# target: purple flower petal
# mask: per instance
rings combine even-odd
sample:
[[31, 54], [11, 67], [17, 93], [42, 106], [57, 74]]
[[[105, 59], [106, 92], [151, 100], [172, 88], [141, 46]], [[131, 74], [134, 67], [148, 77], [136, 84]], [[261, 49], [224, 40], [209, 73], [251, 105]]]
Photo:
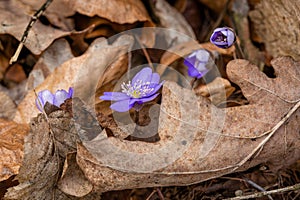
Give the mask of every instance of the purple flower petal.
[[196, 56], [194, 55], [196, 55], [194, 51], [193, 53], [185, 58], [184, 63], [186, 65], [190, 64], [191, 66], [194, 64], [191, 64], [196, 62]]
[[159, 94], [160, 93], [157, 93], [151, 96], [138, 99], [138, 102], [142, 102], [143, 103], [154, 100]]
[[65, 100], [68, 99], [69, 93], [64, 90], [57, 90], [54, 96], [53, 106], [54, 105], [58, 107], [63, 103], [64, 103]]
[[198, 71], [200, 73], [207, 70], [206, 66], [207, 64], [207, 62], [199, 61], [199, 62], [195, 64], [195, 67]]
[[186, 59], [185, 57], [184, 63], [188, 68], [188, 75], [195, 78], [199, 78], [198, 79], [204, 76], [210, 69], [207, 68], [208, 64], [212, 61], [210, 57], [210, 53], [207, 50], [203, 49], [199, 49], [191, 53]]
[[128, 83], [122, 83], [122, 92], [105, 92], [99, 99], [106, 100], [117, 101], [110, 106], [111, 109], [120, 112], [125, 112], [132, 108], [138, 109], [141, 108], [142, 104], [155, 98], [159, 95], [157, 92], [162, 86], [164, 82], [159, 83], [160, 77], [158, 73], [152, 73], [152, 69], [149, 67], [145, 67], [133, 77], [132, 81]]
[[231, 28], [225, 27], [221, 28], [219, 28], [215, 29], [213, 33], [210, 38], [211, 43], [212, 43], [221, 48], [228, 48], [232, 46], [234, 44], [235, 40], [235, 35], [234, 31]]
[[138, 99], [131, 99], [129, 103], [131, 105], [131, 109], [133, 107], [134, 109], [139, 110], [140, 110], [141, 106], [139, 106], [143, 104], [143, 103], [151, 101], [155, 99], [159, 94], [158, 92], [157, 94], [155, 94], [151, 96], [146, 97]]
[[193, 64], [194, 63], [196, 62], [189, 62], [189, 61], [185, 59], [184, 61], [184, 65], [185, 65], [189, 68], [195, 68]]
[[45, 107], [46, 102], [50, 102], [48, 103], [53, 104], [55, 96], [54, 98], [54, 95], [48, 90], [43, 90], [38, 93], [38, 98], [36, 100], [36, 105], [38, 109], [42, 112], [43, 110], [44, 105]]
[[104, 95], [99, 97], [101, 100], [119, 101], [129, 99], [130, 97], [124, 93], [120, 92], [104, 92]]
[[134, 103], [133, 105], [130, 99], [126, 99], [126, 100], [119, 101], [114, 103], [110, 106], [111, 109], [119, 112], [125, 112], [129, 110], [129, 109], [133, 107]]
[[150, 83], [153, 84], [158, 84], [160, 80], [160, 75], [157, 73], [153, 73], [151, 79]]
[[195, 78], [199, 76], [200, 74], [198, 70], [194, 67], [188, 67], [188, 74], [190, 77], [194, 77]]
[[217, 28], [213, 31], [216, 32], [221, 32], [225, 29], [228, 29], [225, 27], [220, 27], [222, 28]]
[[232, 45], [235, 41], [236, 40], [234, 32], [233, 32], [230, 30], [228, 30], [227, 37], [227, 42], [230, 48], [231, 45], [232, 47]]
[[149, 94], [148, 96], [150, 96], [157, 92], [162, 86], [165, 82], [166, 81], [163, 81], [159, 84], [154, 85], [156, 86], [151, 87], [155, 89], [150, 93]]
[[69, 87], [68, 95], [67, 98], [72, 98], [73, 96], [74, 91], [72, 87]]
[[135, 81], [141, 80], [145, 82], [149, 82], [151, 81], [152, 73], [152, 69], [149, 67], [145, 67], [147, 68], [144, 68], [134, 76], [131, 82], [133, 83], [131, 84], [135, 84], [137, 82]]
[[196, 59], [203, 62], [207, 62], [209, 60], [210, 56], [209, 52], [208, 51], [203, 49], [198, 49], [200, 50], [196, 51]]

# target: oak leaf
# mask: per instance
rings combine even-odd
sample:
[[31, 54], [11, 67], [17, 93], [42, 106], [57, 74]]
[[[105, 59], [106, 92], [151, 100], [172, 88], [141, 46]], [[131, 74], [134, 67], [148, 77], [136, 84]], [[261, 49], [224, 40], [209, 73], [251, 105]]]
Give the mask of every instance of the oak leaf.
[[213, 105], [204, 97], [196, 97], [192, 91], [183, 88], [172, 82], [166, 82], [163, 89], [158, 132], [160, 137], [160, 141], [153, 143], [148, 143], [137, 141], [130, 141], [112, 137], [105, 137], [105, 131], [91, 141], [85, 141], [77, 147], [77, 161], [86, 176], [93, 184], [95, 189], [102, 192], [106, 191], [133, 188], [192, 184], [210, 179], [234, 172], [242, 171], [262, 163], [267, 164], [271, 170], [277, 170], [291, 164], [300, 158], [299, 121], [300, 91], [300, 64], [289, 58], [283, 57], [272, 61], [277, 77], [273, 79], [269, 78], [254, 65], [245, 60], [232, 60], [227, 67], [227, 72], [230, 79], [240, 86], [250, 104], [236, 107], [218, 108]]

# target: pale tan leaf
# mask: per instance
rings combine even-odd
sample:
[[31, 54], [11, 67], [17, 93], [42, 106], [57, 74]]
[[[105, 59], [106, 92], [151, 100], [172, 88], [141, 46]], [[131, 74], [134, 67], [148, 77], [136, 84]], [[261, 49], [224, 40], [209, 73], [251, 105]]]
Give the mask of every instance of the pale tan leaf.
[[0, 111], [0, 118], [3, 118], [11, 120], [13, 119], [16, 111], [16, 106], [12, 99], [4, 92], [2, 91], [0, 91], [0, 106], [1, 104]]

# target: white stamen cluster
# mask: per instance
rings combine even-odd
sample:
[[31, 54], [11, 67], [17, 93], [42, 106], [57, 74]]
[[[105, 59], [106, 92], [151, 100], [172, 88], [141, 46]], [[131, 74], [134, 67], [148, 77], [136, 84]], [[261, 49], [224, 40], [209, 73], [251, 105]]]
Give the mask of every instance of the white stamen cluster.
[[131, 97], [135, 98], [139, 98], [147, 96], [154, 90], [154, 88], [150, 86], [150, 82], [145, 82], [141, 80], [137, 80], [133, 85], [130, 80], [127, 84], [124, 82], [121, 84], [122, 92]]

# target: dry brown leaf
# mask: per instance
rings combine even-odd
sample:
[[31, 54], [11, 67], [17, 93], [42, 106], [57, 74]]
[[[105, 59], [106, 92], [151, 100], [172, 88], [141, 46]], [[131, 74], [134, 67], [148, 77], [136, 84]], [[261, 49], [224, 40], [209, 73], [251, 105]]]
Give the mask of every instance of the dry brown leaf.
[[0, 106], [1, 104], [0, 111], [0, 118], [3, 118], [11, 120], [13, 119], [16, 111], [16, 106], [12, 99], [4, 92], [0, 90]]
[[20, 172], [17, 178], [19, 181], [19, 186], [9, 188], [5, 196], [5, 199], [30, 199], [29, 195], [33, 195], [31, 199], [37, 199], [41, 197], [41, 195], [47, 196], [51, 196], [53, 193], [53, 187], [54, 181], [57, 177], [59, 166], [59, 158], [54, 146], [49, 130], [49, 126], [47, 122], [42, 115], [38, 115], [40, 116], [31, 123], [31, 131], [29, 135], [25, 139], [24, 155], [24, 159], [21, 167]]
[[237, 55], [244, 59], [248, 60], [255, 64], [261, 68], [265, 65], [265, 60], [264, 53], [259, 50], [256, 46], [254, 46], [253, 42], [251, 39], [251, 31], [249, 21], [249, 8], [248, 1], [246, 0], [241, 0], [239, 1], [234, 1], [231, 8], [232, 14], [234, 21], [235, 26], [235, 30], [238, 34], [238, 41], [241, 45], [243, 49], [243, 55], [239, 55], [240, 53], [239, 51]]
[[[113, 91], [115, 86], [117, 82], [124, 74], [128, 69], [129, 68], [128, 61], [128, 55], [126, 54], [121, 56], [117, 58], [116, 57], [114, 63], [107, 67], [105, 71], [101, 77], [98, 83], [96, 94], [97, 97], [102, 96], [104, 92], [109, 91]], [[107, 105], [109, 102], [101, 100], [98, 98], [95, 99], [95, 104], [96, 110], [107, 116], [111, 114], [112, 110]]]
[[[47, 7], [46, 11], [42, 14], [46, 16], [48, 21], [53, 25], [62, 29], [66, 31], [70, 31], [74, 30], [74, 23], [72, 19], [69, 17], [75, 14], [75, 11], [68, 7], [64, 0], [54, 0], [56, 1], [52, 1], [48, 8]], [[43, 1], [22, 0], [18, 0], [19, 4], [21, 4], [24, 10], [27, 14], [33, 15], [41, 6], [43, 2]]]
[[[20, 41], [24, 31], [31, 18], [25, 11], [24, 5], [17, 1], [13, 0], [14, 1], [0, 1], [0, 23], [1, 21], [0, 30], [0, 34], [8, 34], [12, 35]], [[32, 28], [29, 33], [25, 46], [34, 54], [38, 55], [44, 50], [56, 39], [70, 34], [70, 32], [57, 29], [53, 28], [54, 27], [44, 25], [38, 21]]]
[[163, 88], [162, 101], [160, 110], [159, 131], [160, 141], [153, 143], [121, 140], [117, 138], [99, 136], [78, 146], [77, 161], [86, 176], [93, 184], [96, 190], [103, 191], [117, 190], [142, 187], [149, 187], [192, 184], [214, 178], [226, 174], [238, 171], [242, 171], [262, 163], [267, 164], [273, 171], [293, 163], [300, 158], [299, 121], [300, 91], [300, 64], [288, 58], [281, 57], [272, 62], [276, 72], [277, 78], [271, 79], [265, 75], [254, 65], [245, 60], [232, 60], [227, 67], [227, 72], [230, 79], [241, 87], [242, 91], [249, 101], [249, 105], [226, 108], [217, 108], [203, 97], [196, 97], [192, 91], [179, 87], [176, 83], [166, 82]]
[[264, 44], [268, 53], [275, 57], [280, 56], [290, 56], [299, 61], [300, 59], [300, 48], [298, 39], [300, 35], [300, 31], [298, 22], [300, 19], [300, 1], [293, 1], [285, 0], [281, 1], [271, 0], [261, 0], [255, 7], [255, 9], [249, 12], [250, 19], [252, 20], [254, 26], [253, 27], [254, 31], [261, 37]]
[[191, 26], [190, 26], [182, 15], [182, 14], [178, 12], [175, 8], [168, 4], [167, 1], [163, 0], [156, 0], [154, 6], [154, 14], [159, 18], [160, 24], [162, 27], [171, 29], [185, 35], [185, 37], [181, 37], [175, 32], [169, 31], [165, 33], [165, 37], [168, 44], [167, 48], [168, 48], [172, 45], [181, 44], [179, 43], [185, 42], [196, 39], [196, 37]]
[[7, 179], [11, 176], [18, 174], [22, 161], [23, 157], [23, 152], [24, 136], [28, 134], [29, 130], [27, 125], [18, 124], [12, 121], [8, 121], [1, 118], [0, 119], [0, 152], [1, 156], [0, 161], [0, 172], [1, 176], [0, 177], [0, 181], [6, 180]]
[[35, 200], [42, 199], [57, 199], [57, 190], [55, 186], [61, 172], [63, 161], [68, 152], [73, 152], [76, 148], [76, 144], [79, 140], [76, 129], [73, 122], [71, 121], [70, 114], [60, 110], [49, 114], [47, 120], [42, 113], [31, 121], [31, 130], [29, 135], [25, 138], [24, 159], [17, 178], [20, 184], [19, 185], [9, 189], [5, 196], [5, 199]]
[[[226, 79], [219, 77], [217, 77], [211, 82], [205, 85], [200, 85], [194, 89], [196, 95], [200, 95], [205, 97], [209, 97], [209, 98], [212, 102], [215, 105], [219, 105], [220, 103], [225, 102], [228, 97], [235, 91], [235, 88], [231, 86], [230, 82]], [[225, 92], [224, 90], [225, 88]]]
[[58, 184], [58, 188], [67, 194], [78, 197], [80, 197], [84, 196], [88, 194], [92, 191], [93, 187], [93, 186], [86, 178], [83, 173], [80, 169], [76, 162], [76, 153], [72, 153], [67, 155], [64, 165], [63, 173], [62, 174], [60, 180]]
[[143, 22], [147, 21], [152, 22], [148, 14], [146, 9], [143, 4], [141, 0], [112, 0], [108, 1], [104, 0], [92, 0], [88, 1], [76, 0], [64, 0], [68, 5], [70, 7], [81, 14], [86, 15], [91, 17], [96, 15], [117, 23], [122, 24], [128, 23], [130, 24], [138, 21]]
[[59, 39], [52, 44], [51, 45], [41, 56], [30, 73], [27, 82], [27, 90], [31, 90], [35, 88], [44, 81], [45, 78], [54, 71], [55, 68], [59, 66], [66, 61], [71, 59], [74, 58], [71, 51], [70, 47], [68, 43], [65, 39], [61, 38], [63, 39]]
[[26, 79], [26, 75], [24, 71], [22, 66], [20, 64], [16, 63], [14, 63], [7, 71], [5, 75], [5, 80], [14, 82], [15, 83], [20, 83]]
[[229, 0], [220, 0], [216, 1], [204, 0], [197, 0], [200, 2], [205, 5], [212, 10], [217, 13], [221, 13], [222, 11], [223, 10], [227, 8], [225, 7], [228, 1]]
[[[86, 179], [76, 164], [74, 152], [75, 152], [77, 143], [80, 142], [78, 130], [70, 113], [61, 110], [57, 110], [49, 114], [47, 120], [43, 114], [40, 114], [31, 121], [31, 130], [29, 135], [25, 138], [24, 159], [19, 173], [16, 178], [19, 182], [19, 185], [8, 189], [4, 199], [9, 200], [41, 200], [39, 199], [50, 200], [54, 199], [61, 200], [76, 200], [80, 196], [85, 196], [79, 199], [88, 200], [99, 199], [100, 193], [91, 193], [92, 185]], [[62, 174], [61, 180], [58, 184], [59, 177]], [[63, 167], [64, 161], [66, 161], [64, 170]], [[60, 190], [61, 189], [67, 192], [65, 193]], [[72, 190], [76, 187], [76, 191]]]
[[[126, 54], [133, 42], [133, 38], [130, 36], [124, 35], [120, 37], [111, 45], [103, 38], [98, 39], [93, 42], [88, 50], [84, 55], [68, 60], [54, 70], [52, 74], [47, 77], [44, 82], [37, 87], [36, 90], [38, 92], [42, 90], [47, 89], [53, 92], [59, 89], [63, 89], [67, 90], [71, 86], [75, 87], [75, 94], [86, 95], [89, 101], [84, 103], [88, 105], [94, 105], [94, 96], [96, 88], [96, 84], [99, 80], [101, 75], [107, 66], [109, 66], [118, 56]], [[36, 97], [33, 91], [30, 91], [19, 105], [14, 121], [19, 122], [28, 123], [32, 117], [36, 116], [39, 112], [35, 105], [35, 101]], [[91, 74], [95, 75], [99, 74], [99, 76], [95, 76], [91, 80]], [[99, 55], [101, 56], [94, 56]]]

